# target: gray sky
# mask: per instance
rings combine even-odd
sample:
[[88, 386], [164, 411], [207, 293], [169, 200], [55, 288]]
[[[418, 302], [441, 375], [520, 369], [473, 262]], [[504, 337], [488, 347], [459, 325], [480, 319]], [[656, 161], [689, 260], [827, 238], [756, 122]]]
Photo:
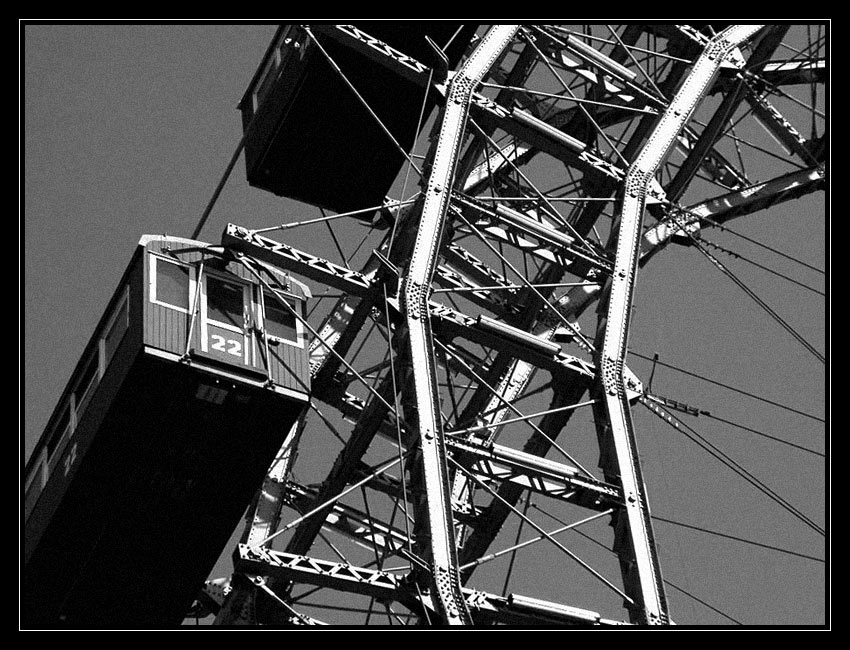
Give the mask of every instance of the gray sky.
[[[142, 233], [191, 234], [242, 133], [236, 106], [275, 30], [275, 25], [134, 26], [32, 25], [24, 28], [23, 73], [24, 181], [23, 248], [24, 380], [22, 457], [29, 456]], [[824, 418], [824, 368], [695, 251], [677, 247], [660, 255], [639, 276], [632, 347], [647, 356], [657, 351], [665, 361]], [[747, 624], [818, 624], [824, 622], [824, 565], [660, 523], [656, 525], [665, 577]], [[640, 408], [638, 434], [653, 513], [823, 558], [824, 540], [680, 435]], [[824, 458], [799, 452], [700, 417], [687, 422], [821, 525], [824, 520]], [[659, 367], [653, 384], [657, 392], [759, 430], [823, 452], [824, 425]], [[824, 269], [826, 199], [819, 193], [732, 224], [735, 228]], [[216, 242], [227, 220], [254, 228], [318, 215], [314, 209], [296, 205], [247, 186], [241, 159], [201, 238]], [[819, 350], [824, 351], [824, 299], [730, 261], [753, 288]], [[673, 619], [686, 624], [719, 624], [725, 619], [670, 588]], [[709, 232], [706, 237], [754, 255], [733, 239]], [[631, 366], [646, 380], [650, 364], [634, 358]], [[310, 251], [310, 237], [293, 234], [294, 243]], [[822, 288], [818, 274], [795, 275]]]

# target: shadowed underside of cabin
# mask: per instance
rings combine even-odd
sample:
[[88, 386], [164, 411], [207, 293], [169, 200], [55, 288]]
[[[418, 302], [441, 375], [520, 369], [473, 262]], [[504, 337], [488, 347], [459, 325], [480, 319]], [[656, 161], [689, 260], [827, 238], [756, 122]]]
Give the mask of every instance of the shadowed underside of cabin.
[[[279, 445], [301, 412], [297, 402], [282, 399], [271, 390], [249, 387], [144, 354], [134, 365], [109, 407], [58, 509], [45, 527], [25, 572], [24, 619], [28, 624], [106, 627], [160, 627], [180, 623], [243, 513]], [[82, 442], [88, 437], [84, 421], [76, 432]]]

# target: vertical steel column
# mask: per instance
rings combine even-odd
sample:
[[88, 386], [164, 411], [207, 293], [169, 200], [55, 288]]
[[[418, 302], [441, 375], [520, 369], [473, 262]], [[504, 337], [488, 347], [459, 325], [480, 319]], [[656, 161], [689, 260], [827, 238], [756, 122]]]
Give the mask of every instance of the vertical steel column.
[[671, 103], [659, 120], [641, 151], [627, 172], [616, 247], [615, 265], [604, 328], [599, 370], [605, 405], [605, 412], [612, 439], [626, 504], [627, 525], [638, 578], [638, 593], [630, 594], [637, 604], [639, 622], [646, 624], [665, 624], [669, 620], [661, 573], [653, 538], [649, 508], [646, 499], [623, 374], [632, 298], [637, 266], [642, 221], [649, 184], [699, 101], [707, 91], [722, 62], [731, 51], [761, 29], [760, 25], [731, 26], [710, 40], [703, 53], [697, 60]]
[[510, 43], [517, 30], [518, 25], [499, 25], [491, 28], [462, 68], [455, 74], [449, 86], [438, 139], [434, 151], [431, 171], [425, 189], [425, 198], [414, 247], [403, 286], [403, 308], [409, 332], [410, 351], [413, 371], [413, 391], [415, 398], [426, 492], [432, 568], [437, 597], [446, 623], [453, 625], [465, 625], [471, 622], [462, 593], [457, 568], [457, 556], [454, 537], [447, 469], [428, 305], [428, 294], [435, 268], [449, 203], [449, 198], [467, 118], [469, 105], [474, 88]]

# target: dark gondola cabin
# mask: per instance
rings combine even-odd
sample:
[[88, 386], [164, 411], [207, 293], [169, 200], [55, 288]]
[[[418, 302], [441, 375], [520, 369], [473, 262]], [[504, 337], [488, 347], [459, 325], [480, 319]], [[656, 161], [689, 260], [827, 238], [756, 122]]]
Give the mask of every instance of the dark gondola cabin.
[[[380, 206], [405, 161], [401, 148], [408, 152], [436, 102], [436, 92], [426, 92], [431, 67], [440, 67], [439, 56], [425, 38], [430, 38], [444, 53], [450, 70], [458, 63], [472, 40], [478, 25], [445, 22], [377, 22], [343, 26], [323, 25], [310, 26], [312, 37], [300, 26], [281, 26], [239, 105], [245, 134], [245, 158], [249, 183], [264, 190], [340, 212]], [[378, 121], [392, 134], [392, 139]]]
[[308, 347], [301, 321], [309, 294], [307, 287], [279, 271], [268, 270], [262, 282], [237, 261], [200, 242], [170, 237], [144, 236], [26, 467], [22, 624], [26, 627], [162, 627], [180, 624], [228, 540], [285, 437], [304, 410], [309, 396]]

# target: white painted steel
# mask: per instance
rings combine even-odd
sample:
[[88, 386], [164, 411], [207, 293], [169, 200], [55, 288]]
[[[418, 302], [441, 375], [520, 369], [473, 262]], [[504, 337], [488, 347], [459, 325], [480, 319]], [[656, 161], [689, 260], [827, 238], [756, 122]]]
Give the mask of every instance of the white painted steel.
[[454, 76], [450, 84], [438, 139], [435, 147], [431, 172], [425, 187], [425, 197], [414, 248], [403, 287], [403, 306], [409, 333], [414, 389], [417, 408], [432, 555], [431, 559], [437, 595], [446, 623], [453, 625], [464, 625], [472, 623], [462, 595], [458, 572], [442, 426], [439, 415], [436, 370], [430, 326], [428, 320], [428, 294], [435, 267], [449, 203], [449, 198], [473, 89], [510, 43], [518, 29], [518, 25], [500, 25], [491, 28], [463, 66]]
[[761, 29], [761, 25], [731, 26], [711, 39], [687, 76], [676, 95], [659, 120], [647, 142], [630, 167], [625, 180], [625, 191], [620, 215], [615, 263], [598, 370], [604, 391], [606, 410], [612, 433], [625, 500], [628, 523], [640, 584], [639, 603], [644, 611], [642, 623], [665, 624], [669, 619], [659, 563], [653, 540], [649, 508], [641, 475], [623, 371], [643, 217], [649, 185], [657, 170], [676, 141], [677, 136], [708, 89], [726, 57], [738, 46], [750, 38]]

